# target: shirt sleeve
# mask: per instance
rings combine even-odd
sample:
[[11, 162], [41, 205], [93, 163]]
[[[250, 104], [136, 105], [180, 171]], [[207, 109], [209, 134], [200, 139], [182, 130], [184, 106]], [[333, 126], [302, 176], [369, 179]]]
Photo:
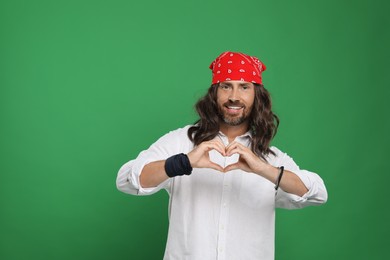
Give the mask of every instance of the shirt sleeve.
[[297, 175], [302, 181], [309, 191], [301, 197], [297, 195], [288, 193], [283, 191], [280, 187], [276, 195], [276, 207], [280, 208], [293, 209], [303, 208], [304, 207], [314, 205], [320, 205], [326, 202], [328, 197], [327, 191], [323, 181], [321, 177], [316, 173], [301, 169], [299, 167], [290, 156], [278, 150], [277, 152], [277, 156], [280, 156], [280, 160], [278, 160], [277, 167], [284, 166], [285, 170], [288, 170]]
[[148, 188], [143, 188], [140, 184], [140, 175], [144, 166], [155, 161], [164, 160], [173, 155], [183, 152], [187, 153], [188, 148], [187, 128], [182, 128], [171, 132], [170, 132], [159, 139], [146, 150], [142, 151], [137, 158], [126, 163], [119, 170], [116, 181], [116, 185], [119, 190], [125, 193], [135, 195], [150, 195], [155, 193], [162, 189], [166, 189], [169, 193], [172, 179], [170, 178], [160, 184], [156, 187]]

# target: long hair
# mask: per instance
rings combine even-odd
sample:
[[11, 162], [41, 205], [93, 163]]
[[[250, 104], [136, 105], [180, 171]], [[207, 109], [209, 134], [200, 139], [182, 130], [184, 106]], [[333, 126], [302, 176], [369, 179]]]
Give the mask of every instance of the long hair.
[[[262, 84], [255, 84], [255, 94], [254, 103], [249, 118], [249, 129], [252, 133], [251, 150], [257, 155], [263, 158], [270, 153], [273, 154], [275, 153], [269, 149], [272, 138], [276, 135], [279, 124], [279, 119], [272, 111], [272, 105], [269, 93]], [[199, 115], [200, 119], [195, 122], [194, 126], [190, 127], [187, 134], [189, 138], [194, 144], [196, 146], [202, 143], [202, 142], [212, 140], [218, 135], [219, 131], [220, 117], [218, 114], [217, 93], [219, 84], [212, 84], [206, 95], [199, 99], [195, 106], [196, 111]]]

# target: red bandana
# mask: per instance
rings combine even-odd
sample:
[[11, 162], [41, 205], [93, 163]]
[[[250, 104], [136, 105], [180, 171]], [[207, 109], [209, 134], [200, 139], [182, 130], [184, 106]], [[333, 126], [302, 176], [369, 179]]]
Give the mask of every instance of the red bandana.
[[241, 53], [235, 52], [223, 52], [213, 61], [209, 67], [212, 71], [213, 75], [212, 80], [212, 84], [213, 84], [225, 81], [235, 80], [255, 83], [262, 84], [262, 80], [261, 73], [267, 68], [258, 58]]

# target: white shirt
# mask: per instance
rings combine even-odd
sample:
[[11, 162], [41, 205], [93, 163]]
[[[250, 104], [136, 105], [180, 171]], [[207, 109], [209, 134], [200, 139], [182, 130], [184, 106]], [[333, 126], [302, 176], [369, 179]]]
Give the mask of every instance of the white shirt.
[[[119, 171], [117, 178], [117, 187], [120, 191], [135, 195], [150, 195], [164, 188], [170, 194], [169, 211], [169, 228], [164, 260], [210, 260], [219, 259], [244, 260], [259, 259], [266, 260], [274, 258], [275, 207], [292, 209], [321, 204], [327, 200], [327, 191], [321, 178], [316, 174], [299, 168], [289, 156], [275, 147], [271, 148], [276, 155], [269, 155], [266, 160], [275, 167], [283, 166], [299, 176], [309, 191], [302, 197], [287, 193], [280, 189], [275, 193], [275, 184], [258, 175], [238, 170], [222, 173], [212, 169], [204, 169], [194, 168], [191, 175], [180, 176], [168, 179], [157, 187], [151, 188], [144, 188], [140, 186], [139, 176], [145, 164], [159, 160], [164, 160], [173, 155], [180, 153], [186, 154], [192, 150], [194, 146], [187, 136], [187, 131], [190, 126], [172, 131], [162, 137], [148, 149], [141, 152], [137, 158], [124, 164]], [[233, 163], [238, 158], [225, 158], [213, 150], [210, 154], [210, 159], [223, 166]], [[250, 132], [237, 138], [235, 140], [249, 147], [251, 138]], [[215, 138], [221, 138], [224, 144], [228, 144], [228, 138], [221, 133]]]

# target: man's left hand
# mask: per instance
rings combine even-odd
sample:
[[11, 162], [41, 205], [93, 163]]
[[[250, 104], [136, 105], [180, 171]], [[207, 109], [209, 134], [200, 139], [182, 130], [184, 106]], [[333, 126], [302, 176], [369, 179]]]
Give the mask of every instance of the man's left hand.
[[235, 141], [231, 143], [226, 147], [226, 156], [230, 156], [234, 154], [239, 154], [239, 159], [237, 163], [229, 165], [224, 169], [224, 173], [236, 169], [240, 169], [247, 172], [251, 172], [262, 175], [262, 173], [272, 166], [256, 155], [247, 147]]

